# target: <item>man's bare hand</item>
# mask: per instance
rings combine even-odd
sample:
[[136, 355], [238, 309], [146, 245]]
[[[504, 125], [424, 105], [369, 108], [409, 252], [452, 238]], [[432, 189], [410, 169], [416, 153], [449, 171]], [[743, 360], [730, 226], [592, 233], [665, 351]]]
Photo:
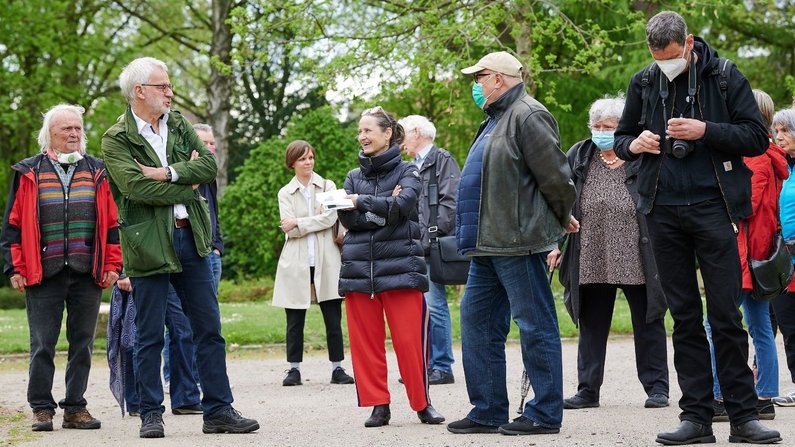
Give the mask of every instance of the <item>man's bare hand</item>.
[[580, 224], [575, 217], [571, 216], [570, 221], [566, 228], [566, 232], [567, 234], [574, 233], [578, 232], [580, 228]]
[[11, 286], [15, 289], [20, 292], [24, 292], [27, 283], [25, 278], [19, 274], [15, 274], [10, 277]]
[[120, 290], [127, 292], [132, 292], [132, 288], [131, 281], [129, 277], [126, 277], [117, 281], [117, 284]]
[[103, 275], [101, 286], [103, 288], [111, 287], [118, 280], [119, 276], [118, 272], [112, 271], [106, 271]]
[[653, 154], [660, 154], [660, 136], [648, 130], [644, 130], [635, 140], [633, 140], [629, 147], [629, 151], [635, 155], [645, 152]]
[[668, 121], [668, 126], [667, 133], [671, 138], [692, 141], [700, 139], [704, 136], [706, 128], [706, 123], [695, 119], [687, 118], [673, 118]]
[[554, 248], [547, 256], [547, 262], [548, 268], [550, 272], [560, 265], [562, 259], [561, 252], [558, 248]]
[[167, 167], [153, 167], [145, 166], [140, 163], [136, 159], [136, 162], [141, 170], [143, 175], [148, 178], [158, 181], [165, 182], [167, 178], [166, 173]]

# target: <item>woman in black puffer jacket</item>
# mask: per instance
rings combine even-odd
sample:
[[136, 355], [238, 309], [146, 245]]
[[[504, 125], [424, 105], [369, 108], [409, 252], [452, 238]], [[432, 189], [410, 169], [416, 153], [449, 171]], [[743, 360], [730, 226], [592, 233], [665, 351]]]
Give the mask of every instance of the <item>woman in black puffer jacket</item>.
[[428, 286], [423, 250], [421, 246], [417, 206], [421, 185], [416, 167], [401, 160], [399, 146], [404, 136], [404, 130], [389, 113], [378, 106], [364, 112], [359, 123], [358, 138], [361, 148], [359, 155], [360, 167], [349, 172], [344, 183], [344, 188], [353, 203], [353, 208], [338, 212], [339, 220], [348, 230], [343, 243], [339, 293], [345, 296], [351, 354], [359, 402], [359, 406], [374, 406], [372, 414], [365, 423], [366, 428], [388, 425], [390, 416], [385, 345], [384, 313], [388, 324], [395, 352], [410, 404], [422, 423], [439, 424], [445, 419], [431, 407], [428, 392], [426, 359], [427, 339], [427, 315], [423, 295]]

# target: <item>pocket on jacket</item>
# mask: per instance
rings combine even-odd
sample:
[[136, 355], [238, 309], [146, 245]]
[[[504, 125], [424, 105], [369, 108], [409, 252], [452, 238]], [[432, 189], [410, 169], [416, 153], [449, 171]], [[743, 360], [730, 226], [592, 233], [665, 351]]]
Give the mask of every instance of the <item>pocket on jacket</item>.
[[132, 271], [142, 272], [160, 269], [166, 265], [166, 257], [164, 250], [171, 245], [163, 240], [163, 229], [158, 227], [158, 219], [152, 219], [131, 225], [120, 227], [123, 260], [124, 266]]

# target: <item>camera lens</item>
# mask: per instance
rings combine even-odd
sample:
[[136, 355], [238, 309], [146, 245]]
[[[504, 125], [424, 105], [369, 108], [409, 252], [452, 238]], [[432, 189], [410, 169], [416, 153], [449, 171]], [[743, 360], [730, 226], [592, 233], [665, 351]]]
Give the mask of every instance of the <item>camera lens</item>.
[[685, 157], [689, 154], [691, 150], [690, 145], [688, 141], [678, 139], [673, 141], [673, 143], [671, 146], [671, 152], [673, 156], [680, 159]]

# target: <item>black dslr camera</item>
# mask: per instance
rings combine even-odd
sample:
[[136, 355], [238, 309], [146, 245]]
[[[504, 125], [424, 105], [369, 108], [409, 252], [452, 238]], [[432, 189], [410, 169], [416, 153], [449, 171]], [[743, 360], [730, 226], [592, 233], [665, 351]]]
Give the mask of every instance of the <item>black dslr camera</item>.
[[672, 155], [676, 158], [680, 159], [684, 158], [694, 151], [694, 146], [692, 142], [685, 140], [671, 138], [669, 135], [665, 135], [663, 146], [663, 152]]

